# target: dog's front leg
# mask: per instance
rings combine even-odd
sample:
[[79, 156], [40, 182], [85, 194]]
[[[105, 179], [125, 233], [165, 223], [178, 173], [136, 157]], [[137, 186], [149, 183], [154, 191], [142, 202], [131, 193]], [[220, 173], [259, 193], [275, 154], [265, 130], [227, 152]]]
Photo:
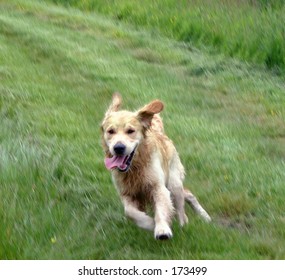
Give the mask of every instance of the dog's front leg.
[[129, 197], [123, 197], [122, 200], [123, 203], [126, 216], [130, 218], [140, 227], [147, 230], [154, 230], [154, 220], [144, 212], [139, 210], [136, 201], [131, 200]]
[[155, 220], [155, 225], [154, 234], [156, 239], [163, 240], [168, 239], [172, 237], [172, 232], [170, 227], [172, 215], [173, 215], [173, 207], [169, 190], [165, 187], [163, 186], [159, 186], [154, 193], [154, 198]]

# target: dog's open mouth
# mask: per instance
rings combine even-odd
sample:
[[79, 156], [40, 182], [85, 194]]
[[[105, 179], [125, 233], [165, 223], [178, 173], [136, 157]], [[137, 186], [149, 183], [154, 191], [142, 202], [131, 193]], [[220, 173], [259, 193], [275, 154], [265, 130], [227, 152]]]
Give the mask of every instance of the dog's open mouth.
[[128, 171], [128, 170], [130, 167], [136, 149], [134, 149], [131, 154], [127, 155], [114, 156], [110, 158], [105, 158], [105, 164], [106, 168], [110, 170], [116, 168], [118, 168], [119, 171], [124, 172]]

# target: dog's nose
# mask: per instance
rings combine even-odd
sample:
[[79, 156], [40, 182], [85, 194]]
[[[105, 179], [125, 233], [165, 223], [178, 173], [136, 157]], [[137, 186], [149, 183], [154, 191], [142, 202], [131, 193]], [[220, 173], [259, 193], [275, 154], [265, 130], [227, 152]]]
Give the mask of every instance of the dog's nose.
[[117, 143], [114, 147], [114, 152], [118, 155], [123, 155], [125, 153], [126, 147], [125, 145], [121, 143]]

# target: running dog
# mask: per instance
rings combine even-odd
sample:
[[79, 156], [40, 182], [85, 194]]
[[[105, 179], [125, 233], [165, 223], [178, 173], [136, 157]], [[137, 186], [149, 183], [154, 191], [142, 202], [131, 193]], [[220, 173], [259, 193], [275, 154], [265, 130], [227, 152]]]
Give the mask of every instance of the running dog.
[[[172, 142], [164, 133], [163, 122], [159, 115], [165, 105], [159, 100], [155, 100], [134, 112], [124, 110], [120, 110], [122, 99], [120, 93], [114, 93], [111, 104], [106, 112], [101, 126], [102, 132], [102, 142], [105, 155], [105, 164], [106, 168], [112, 171], [112, 175], [113, 181], [120, 195], [124, 208], [126, 216], [130, 218], [140, 227], [144, 229], [154, 231], [155, 239], [164, 240], [172, 237], [171, 222], [174, 213], [176, 213], [179, 222], [181, 226], [185, 225], [188, 221], [184, 208], [185, 201], [189, 203], [194, 210], [207, 222], [211, 221], [210, 217], [200, 204], [194, 195], [183, 187], [183, 182], [185, 174], [184, 168], [181, 162], [178, 154]], [[154, 219], [146, 213], [146, 205], [151, 205], [154, 212]]]

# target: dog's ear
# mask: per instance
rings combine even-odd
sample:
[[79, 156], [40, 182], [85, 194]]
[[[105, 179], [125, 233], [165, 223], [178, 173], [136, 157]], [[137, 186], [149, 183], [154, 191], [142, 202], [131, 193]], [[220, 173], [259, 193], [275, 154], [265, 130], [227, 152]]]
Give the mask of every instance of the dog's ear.
[[111, 112], [115, 112], [119, 110], [122, 102], [122, 98], [120, 94], [121, 93], [116, 92], [114, 94], [113, 93], [112, 102], [109, 107], [105, 114], [105, 116], [108, 116]]
[[144, 127], [146, 128], [150, 127], [153, 116], [153, 115], [158, 113], [162, 111], [164, 106], [162, 102], [159, 100], [155, 100], [150, 103], [146, 105], [138, 111], [138, 118]]

